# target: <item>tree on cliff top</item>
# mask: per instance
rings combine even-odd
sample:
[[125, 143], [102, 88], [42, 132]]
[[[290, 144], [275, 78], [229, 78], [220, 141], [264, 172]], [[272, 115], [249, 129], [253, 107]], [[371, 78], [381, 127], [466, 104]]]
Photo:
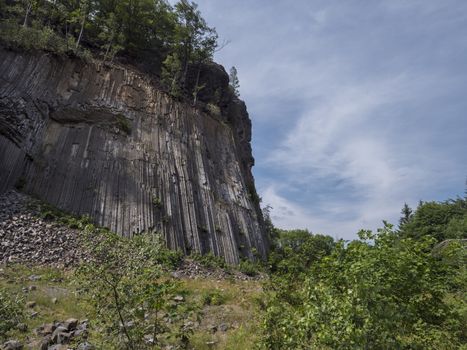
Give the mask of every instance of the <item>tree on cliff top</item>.
[[229, 85], [232, 91], [234, 92], [235, 96], [239, 97], [240, 95], [239, 89], [240, 87], [237, 71], [237, 69], [233, 66], [232, 68], [231, 66], [229, 77]]
[[[74, 41], [69, 49], [77, 50], [82, 46], [93, 51], [94, 55], [100, 56], [106, 59], [112, 56], [110, 52], [121, 51], [122, 55], [153, 65], [159, 70], [166, 57], [176, 52], [182, 61], [182, 79], [186, 79], [186, 72], [189, 64], [211, 59], [217, 44], [217, 35], [214, 28], [208, 26], [194, 3], [185, 0], [181, 0], [173, 8], [164, 0], [59, 0], [52, 1], [38, 0], [20, 0], [6, 1], [2, 0], [0, 4], [2, 11], [0, 18], [2, 18], [0, 34], [2, 40], [27, 48], [42, 48], [37, 45], [22, 45], [32, 31], [44, 32], [53, 31], [56, 37], [63, 41]], [[20, 32], [20, 26], [24, 28], [24, 33], [18, 33], [3, 30], [6, 25], [10, 27], [16, 22], [15, 31]], [[43, 49], [52, 50], [56, 45], [43, 46]], [[18, 36], [21, 40], [14, 41]]]

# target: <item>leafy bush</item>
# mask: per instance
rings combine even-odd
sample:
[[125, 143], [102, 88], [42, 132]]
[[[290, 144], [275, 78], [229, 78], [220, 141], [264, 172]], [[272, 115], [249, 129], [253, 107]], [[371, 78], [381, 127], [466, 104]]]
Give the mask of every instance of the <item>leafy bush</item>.
[[13, 20], [5, 20], [0, 23], [0, 40], [10, 46], [21, 48], [27, 50], [44, 50], [60, 54], [64, 54], [71, 51], [73, 46], [73, 39], [70, 38], [67, 40], [59, 35], [49, 27], [45, 26], [41, 26], [25, 27], [18, 24]]
[[222, 257], [215, 256], [212, 252], [203, 255], [195, 253], [190, 255], [191, 258], [199, 263], [203, 266], [209, 268], [226, 268], [228, 267], [225, 261]]
[[366, 231], [360, 233], [360, 240], [346, 244], [339, 242], [332, 254], [312, 265], [303, 284], [299, 286], [296, 295], [298, 301], [291, 303], [281, 295], [270, 291], [266, 304], [266, 315], [263, 321], [264, 336], [262, 342], [265, 347], [276, 349], [458, 349], [465, 340], [461, 316], [453, 304], [446, 302], [451, 290], [462, 288], [456, 281], [459, 273], [465, 273], [432, 254], [431, 248], [436, 239], [426, 236], [419, 240], [411, 238], [402, 238], [388, 225], [376, 234]]
[[96, 232], [88, 232], [89, 236], [87, 247], [92, 257], [90, 262], [81, 266], [78, 270], [78, 283], [81, 290], [94, 308], [95, 317], [102, 329], [103, 347], [122, 346], [132, 349], [142, 349], [147, 347], [162, 346], [167, 343], [167, 339], [171, 336], [178, 337], [178, 341], [182, 341], [183, 335], [172, 328], [168, 327], [168, 323], [173, 323], [185, 317], [185, 313], [180, 311], [179, 304], [172, 302], [177, 293], [177, 284], [172, 280], [164, 278], [160, 253], [166, 251], [159, 239], [148, 235], [143, 235], [128, 239], [109, 232], [101, 231], [96, 237]]
[[23, 300], [17, 296], [10, 293], [3, 289], [0, 289], [0, 340], [5, 340], [8, 332], [14, 328], [17, 324], [21, 322], [24, 317], [24, 313]]
[[131, 132], [132, 129], [130, 121], [123, 115], [122, 114], [118, 114], [116, 117], [116, 121], [118, 129], [124, 133], [128, 135], [132, 133]]
[[221, 111], [220, 107], [216, 105], [213, 103], [208, 103], [206, 107], [207, 111], [212, 115], [216, 117], [220, 117], [221, 115]]
[[249, 276], [256, 276], [259, 272], [261, 268], [260, 267], [258, 264], [254, 263], [249, 260], [242, 260], [239, 265], [238, 268], [239, 271]]
[[160, 198], [156, 196], [153, 196], [152, 199], [152, 203], [155, 207], [159, 209], [162, 208], [162, 202]]
[[39, 216], [44, 220], [49, 221], [54, 220], [73, 229], [83, 230], [87, 227], [91, 225], [92, 227], [92, 222], [90, 217], [86, 215], [79, 217], [73, 215], [65, 212], [51, 205], [44, 203], [42, 203], [37, 206], [37, 210], [39, 211]]
[[210, 290], [208, 291], [204, 291], [201, 296], [203, 306], [204, 305], [220, 305], [224, 304], [227, 299], [225, 295], [223, 294], [218, 290]]

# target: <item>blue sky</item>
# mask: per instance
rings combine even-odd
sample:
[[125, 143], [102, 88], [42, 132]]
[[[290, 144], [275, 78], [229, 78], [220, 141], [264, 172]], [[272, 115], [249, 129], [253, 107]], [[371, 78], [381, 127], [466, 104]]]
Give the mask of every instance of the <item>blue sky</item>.
[[443, 0], [345, 0], [198, 0], [199, 8], [210, 25], [216, 27], [221, 39], [231, 42], [216, 54], [216, 60], [228, 69], [234, 65], [238, 69], [241, 97], [246, 101], [253, 124], [253, 148], [256, 164], [254, 171], [257, 187], [265, 205], [271, 204], [274, 225], [284, 228], [307, 228], [316, 233], [324, 233], [351, 240], [359, 229], [380, 227], [382, 218], [396, 223], [404, 201], [413, 207], [421, 200], [442, 200], [463, 195], [467, 173], [467, 0]]

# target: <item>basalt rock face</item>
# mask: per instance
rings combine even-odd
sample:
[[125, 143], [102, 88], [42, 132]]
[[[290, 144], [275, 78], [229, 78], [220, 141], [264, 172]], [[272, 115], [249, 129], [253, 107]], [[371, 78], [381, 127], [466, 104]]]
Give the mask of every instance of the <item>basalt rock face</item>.
[[225, 71], [217, 66], [211, 66], [215, 71], [208, 76], [218, 97], [218, 107], [201, 103], [201, 107], [176, 101], [160, 90], [144, 75], [131, 68], [89, 64], [73, 59], [56, 57], [50, 54], [14, 52], [0, 49], [0, 193], [16, 186], [64, 210], [79, 215], [88, 215], [98, 224], [126, 236], [149, 231], [162, 232], [169, 247], [186, 252], [211, 253], [224, 257], [229, 263], [238, 263], [242, 257], [266, 256], [268, 244], [263, 232], [251, 169], [253, 162], [250, 145], [251, 125], [244, 103], [229, 96]]

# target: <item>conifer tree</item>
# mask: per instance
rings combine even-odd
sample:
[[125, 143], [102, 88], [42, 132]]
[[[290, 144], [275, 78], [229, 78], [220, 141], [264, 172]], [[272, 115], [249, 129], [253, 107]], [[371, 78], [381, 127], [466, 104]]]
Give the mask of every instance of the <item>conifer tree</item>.
[[239, 89], [240, 86], [238, 77], [237, 73], [237, 69], [235, 67], [231, 67], [229, 77], [229, 84], [236, 97], [238, 97], [240, 96]]
[[411, 208], [409, 207], [407, 203], [404, 203], [404, 206], [401, 211], [402, 216], [399, 221], [399, 227], [401, 227], [411, 221], [413, 216], [413, 212]]

